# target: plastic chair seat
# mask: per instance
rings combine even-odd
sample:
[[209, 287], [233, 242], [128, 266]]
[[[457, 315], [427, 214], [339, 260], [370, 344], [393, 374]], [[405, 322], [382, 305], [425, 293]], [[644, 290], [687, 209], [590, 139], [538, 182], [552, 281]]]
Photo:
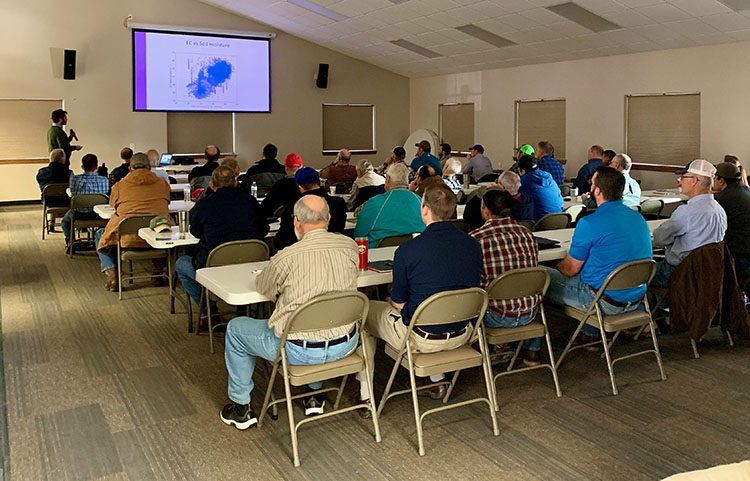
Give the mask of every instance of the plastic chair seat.
[[147, 259], [166, 258], [167, 254], [164, 250], [150, 249], [146, 249], [144, 250], [127, 250], [122, 252], [121, 257], [122, 260], [138, 260]]
[[[650, 318], [647, 312], [637, 309], [636, 310], [614, 315], [606, 315], [602, 317], [605, 332], [616, 332], [620, 330], [643, 326], [650, 323]], [[586, 312], [566, 305], [565, 314], [580, 321], [586, 316]], [[594, 327], [599, 327], [596, 317], [591, 316], [587, 319], [586, 323]]]
[[501, 344], [537, 338], [545, 336], [546, 332], [543, 324], [533, 321], [526, 325], [508, 328], [493, 328], [485, 327], [486, 337], [490, 344]]
[[[482, 354], [466, 344], [457, 348], [452, 350], [429, 353], [414, 353], [412, 357], [414, 364], [415, 375], [419, 377], [426, 377], [432, 375], [472, 368], [482, 365]], [[385, 348], [385, 353], [394, 359], [398, 359], [398, 351], [386, 343]], [[405, 355], [401, 364], [408, 369], [408, 359]]]

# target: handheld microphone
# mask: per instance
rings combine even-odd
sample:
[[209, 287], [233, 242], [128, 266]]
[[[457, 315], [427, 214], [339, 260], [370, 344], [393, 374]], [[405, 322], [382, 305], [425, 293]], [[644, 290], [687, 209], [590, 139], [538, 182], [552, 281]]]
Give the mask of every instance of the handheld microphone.
[[74, 130], [72, 129], [70, 129], [70, 134], [74, 140], [75, 139], [77, 141], [79, 140]]

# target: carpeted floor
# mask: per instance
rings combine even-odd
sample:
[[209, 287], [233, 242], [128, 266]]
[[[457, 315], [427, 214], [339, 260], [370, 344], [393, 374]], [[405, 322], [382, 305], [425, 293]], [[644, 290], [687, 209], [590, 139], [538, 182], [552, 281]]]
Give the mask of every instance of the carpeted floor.
[[[389, 402], [381, 420], [383, 443], [374, 443], [371, 423], [351, 413], [300, 428], [301, 468], [292, 467], [287, 418], [242, 433], [221, 423], [217, 414], [226, 401], [226, 376], [220, 339], [217, 354], [209, 354], [207, 336], [187, 334], [184, 308], [170, 316], [167, 289], [141, 286], [127, 291], [123, 301], [105, 290], [95, 256], [66, 257], [60, 232], [41, 242], [39, 207], [0, 207], [0, 303], [4, 384], [0, 407], [0, 457], [0, 478], [14, 480], [270, 480], [432, 479], [561, 480], [650, 480], [676, 473], [750, 458], [750, 350], [726, 347], [719, 332], [710, 332], [704, 357], [694, 361], [686, 335], [660, 336], [668, 381], [660, 382], [654, 357], [641, 357], [616, 364], [620, 395], [612, 397], [605, 364], [597, 355], [580, 351], [572, 354], [559, 371], [564, 396], [556, 399], [549, 371], [536, 371], [502, 379], [498, 388], [500, 436], [493, 436], [487, 409], [477, 404], [433, 416], [425, 420], [426, 457], [418, 457], [411, 401], [407, 396]], [[483, 389], [479, 369], [462, 374], [453, 399], [465, 399]], [[381, 392], [392, 363], [381, 353], [377, 356], [376, 391]], [[558, 352], [563, 346], [562, 332], [573, 324], [554, 318], [554, 343]], [[626, 338], [614, 348], [621, 353], [643, 347], [650, 341], [646, 338], [634, 343]], [[256, 372], [257, 388], [254, 399], [257, 410], [266, 385], [265, 377]], [[403, 386], [407, 378], [403, 372], [396, 382]], [[347, 390], [354, 394], [357, 382], [351, 381]], [[436, 406], [438, 402], [426, 399], [423, 406]]]

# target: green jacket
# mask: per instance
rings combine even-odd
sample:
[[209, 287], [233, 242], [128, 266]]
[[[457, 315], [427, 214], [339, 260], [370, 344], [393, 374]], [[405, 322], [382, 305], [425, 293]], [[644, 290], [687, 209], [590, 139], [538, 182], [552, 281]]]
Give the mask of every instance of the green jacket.
[[58, 148], [64, 150], [68, 164], [69, 163], [71, 154], [74, 149], [71, 145], [68, 136], [63, 129], [55, 125], [52, 125], [47, 132], [47, 140], [48, 152]]

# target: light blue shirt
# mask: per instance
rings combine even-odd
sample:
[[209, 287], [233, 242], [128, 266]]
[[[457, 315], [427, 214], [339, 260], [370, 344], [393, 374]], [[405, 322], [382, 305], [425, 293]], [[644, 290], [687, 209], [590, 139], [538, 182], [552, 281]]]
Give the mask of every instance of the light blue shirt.
[[653, 232], [653, 238], [656, 245], [666, 247], [666, 259], [669, 264], [676, 266], [693, 250], [707, 244], [723, 241], [727, 226], [727, 218], [724, 210], [711, 194], [702, 194], [692, 198], [675, 210], [671, 217]]
[[641, 190], [640, 186], [636, 180], [631, 177], [628, 172], [623, 172], [623, 176], [625, 177], [625, 186], [622, 199], [625, 206], [629, 206], [640, 205]]
[[160, 170], [152, 167], [151, 171], [158, 177], [164, 180], [169, 184], [170, 183], [169, 178], [169, 177], [166, 171]]

